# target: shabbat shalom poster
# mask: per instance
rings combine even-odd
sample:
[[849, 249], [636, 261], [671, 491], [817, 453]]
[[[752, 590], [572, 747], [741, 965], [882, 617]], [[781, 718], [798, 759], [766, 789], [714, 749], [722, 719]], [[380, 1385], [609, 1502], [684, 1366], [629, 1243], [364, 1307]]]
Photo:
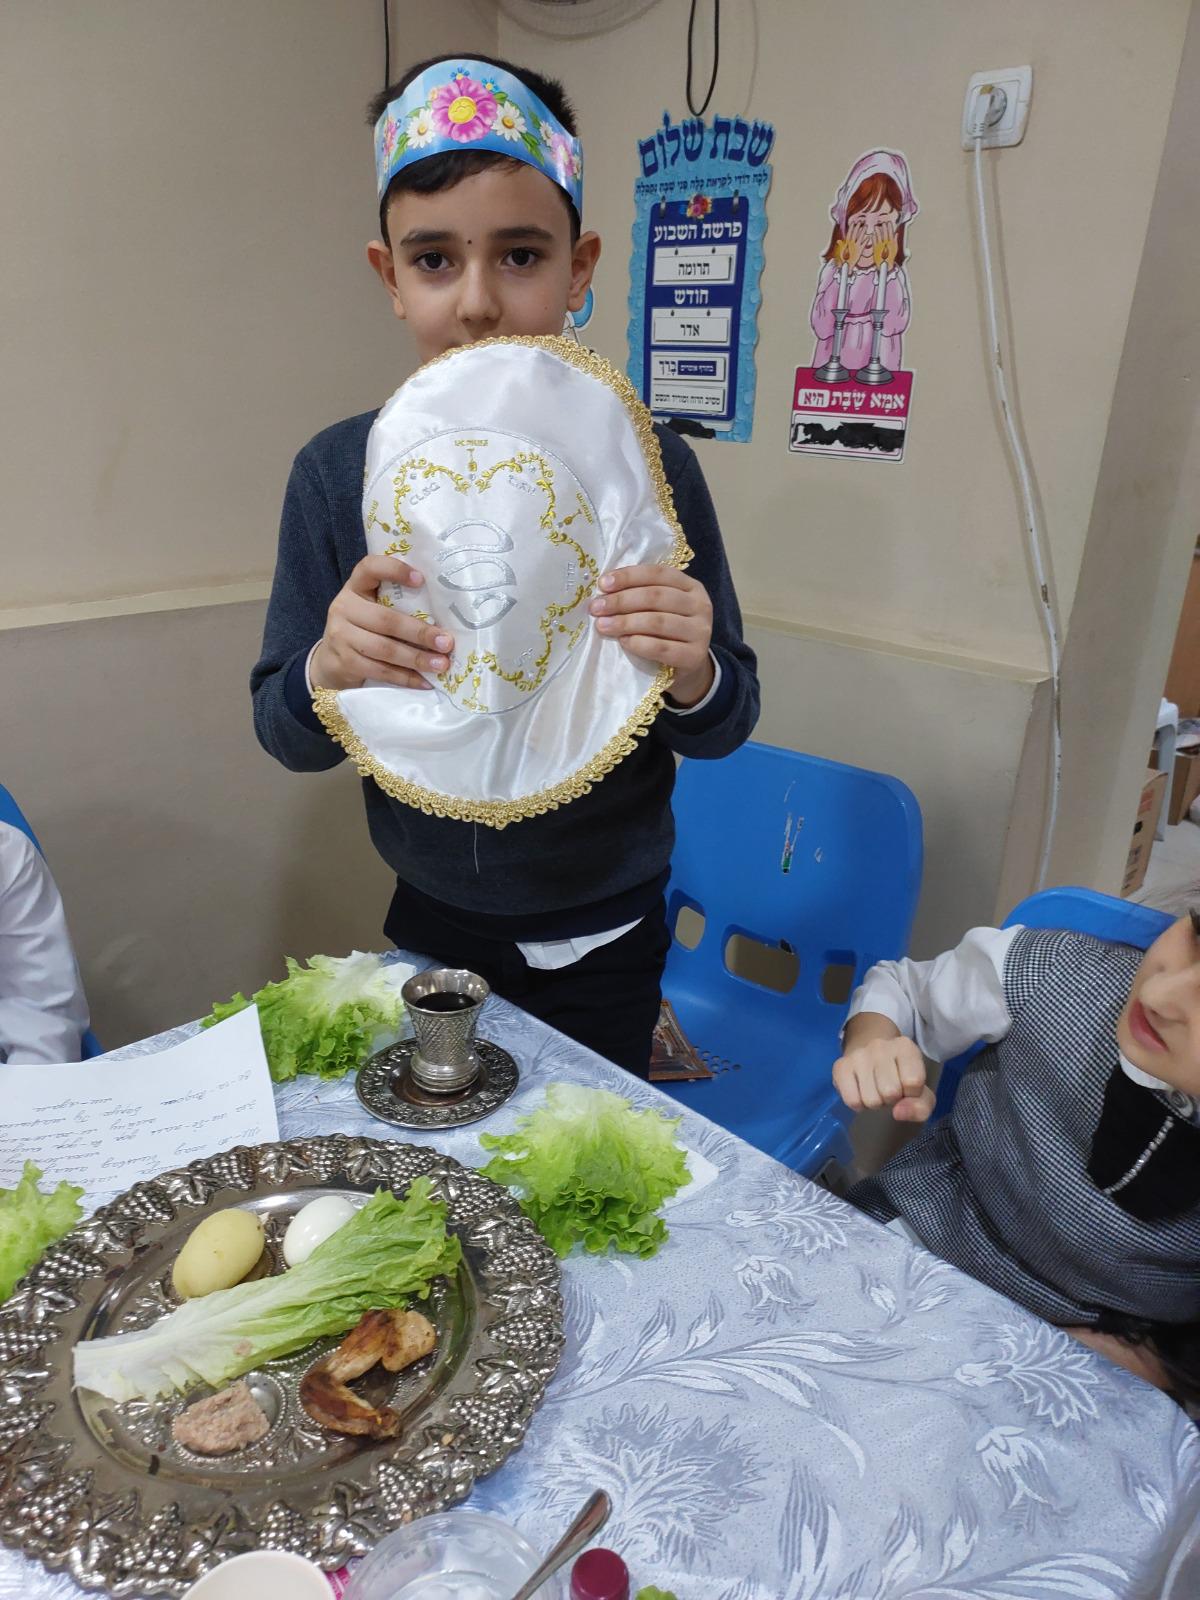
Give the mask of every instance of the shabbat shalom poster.
[[755, 350], [774, 127], [768, 123], [736, 117], [693, 118], [676, 126], [664, 111], [660, 128], [638, 143], [640, 174], [635, 184], [635, 215], [630, 273], [628, 376], [656, 419], [691, 435], [744, 443], [751, 438], [755, 395]]
[[796, 368], [789, 445], [792, 452], [895, 462], [903, 461], [914, 380], [913, 370], [905, 365], [904, 347], [911, 316], [908, 229], [918, 210], [907, 159], [901, 152], [879, 148], [866, 151], [852, 162], [830, 206], [832, 229], [823, 251], [809, 317], [814, 344], [810, 365]]

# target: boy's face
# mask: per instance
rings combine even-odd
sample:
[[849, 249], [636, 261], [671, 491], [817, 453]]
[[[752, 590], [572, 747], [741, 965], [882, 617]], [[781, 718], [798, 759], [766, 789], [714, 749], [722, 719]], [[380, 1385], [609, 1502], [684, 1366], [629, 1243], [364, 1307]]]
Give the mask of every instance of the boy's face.
[[394, 313], [410, 325], [422, 363], [458, 346], [501, 335], [556, 335], [562, 332], [565, 313], [583, 306], [601, 246], [596, 233], [583, 234], [572, 246], [570, 214], [559, 189], [547, 176], [522, 163], [514, 166], [491, 166], [448, 189], [429, 194], [402, 192], [393, 197], [387, 213], [391, 249], [378, 240], [368, 246], [368, 256], [392, 298]]
[[1148, 950], [1136, 974], [1131, 993], [1117, 1025], [1118, 1046], [1134, 1065], [1191, 1096], [1200, 1096], [1200, 935], [1195, 917], [1188, 916], [1174, 923]]

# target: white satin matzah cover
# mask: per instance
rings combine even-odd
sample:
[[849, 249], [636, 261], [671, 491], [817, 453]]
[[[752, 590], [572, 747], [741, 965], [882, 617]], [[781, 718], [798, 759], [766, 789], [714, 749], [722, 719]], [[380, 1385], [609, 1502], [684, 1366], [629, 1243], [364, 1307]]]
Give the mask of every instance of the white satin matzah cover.
[[587, 609], [601, 574], [642, 562], [684, 567], [692, 557], [676, 517], [649, 414], [626, 378], [598, 356], [559, 337], [486, 340], [442, 356], [416, 372], [383, 407], [368, 438], [363, 513], [368, 552], [398, 555], [425, 575], [420, 590], [385, 584], [379, 600], [443, 627], [456, 638], [450, 667], [431, 679], [432, 694], [377, 683], [339, 692], [318, 689], [315, 706], [327, 730], [389, 795], [429, 813], [499, 826], [552, 809], [584, 793], [626, 756], [657, 715], [671, 671], [634, 660], [618, 643], [599, 634]]

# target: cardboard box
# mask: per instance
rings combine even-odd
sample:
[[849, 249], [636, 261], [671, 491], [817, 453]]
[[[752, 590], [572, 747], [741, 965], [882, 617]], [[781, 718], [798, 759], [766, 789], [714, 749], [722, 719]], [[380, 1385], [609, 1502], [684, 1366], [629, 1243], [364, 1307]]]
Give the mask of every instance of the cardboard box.
[[1185, 819], [1192, 803], [1200, 793], [1200, 751], [1179, 751], [1176, 756], [1167, 816], [1168, 823], [1174, 825]]
[[1167, 786], [1168, 774], [1149, 769], [1141, 795], [1121, 891], [1123, 896], [1128, 896], [1141, 886], [1146, 876], [1152, 845]]

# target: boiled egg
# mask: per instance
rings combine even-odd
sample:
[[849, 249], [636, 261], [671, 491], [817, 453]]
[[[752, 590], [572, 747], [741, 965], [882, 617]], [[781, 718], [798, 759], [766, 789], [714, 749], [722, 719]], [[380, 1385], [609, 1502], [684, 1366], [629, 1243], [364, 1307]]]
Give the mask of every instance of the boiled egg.
[[294, 1267], [306, 1261], [314, 1250], [354, 1216], [357, 1208], [346, 1198], [336, 1195], [326, 1195], [309, 1202], [296, 1213], [285, 1232], [282, 1249], [285, 1262], [288, 1267]]

